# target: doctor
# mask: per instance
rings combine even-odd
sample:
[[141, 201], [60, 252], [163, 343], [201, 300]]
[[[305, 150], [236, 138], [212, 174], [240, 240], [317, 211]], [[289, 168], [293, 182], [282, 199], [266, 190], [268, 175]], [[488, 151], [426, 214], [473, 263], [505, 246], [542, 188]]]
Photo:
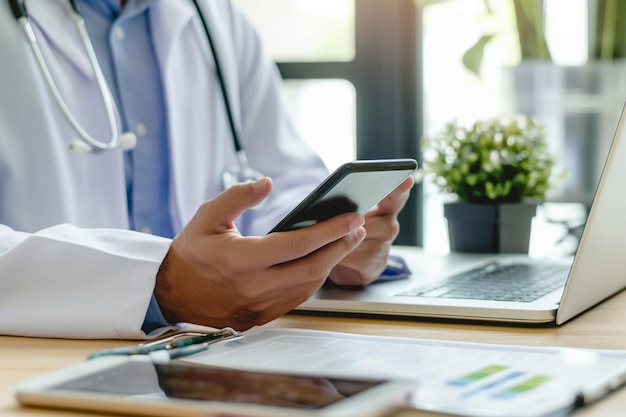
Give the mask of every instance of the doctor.
[[[267, 58], [252, 27], [228, 0], [163, 0], [49, 0], [1, 1], [0, 6], [0, 295], [0, 334], [52, 337], [141, 339], [161, 333], [171, 324], [184, 321], [218, 327], [230, 326], [240, 330], [270, 321], [305, 301], [328, 277], [339, 284], [361, 285], [372, 282], [383, 270], [391, 243], [398, 233], [397, 214], [404, 205], [413, 182], [409, 179], [367, 215], [347, 214], [303, 230], [265, 235], [268, 230], [328, 174], [322, 162], [298, 137], [287, 118], [276, 68]], [[222, 174], [244, 167], [261, 173], [224, 191]], [[73, 2], [84, 19], [90, 40], [86, 44], [73, 17]], [[236, 146], [244, 149], [249, 167], [237, 157]], [[88, 58], [92, 44], [98, 65]], [[35, 39], [39, 53], [29, 45], [27, 38]], [[18, 24], [14, 11], [26, 12]], [[104, 83], [96, 82], [100, 67]], [[24, 28], [28, 22], [34, 38]], [[47, 68], [38, 63], [37, 52]]]

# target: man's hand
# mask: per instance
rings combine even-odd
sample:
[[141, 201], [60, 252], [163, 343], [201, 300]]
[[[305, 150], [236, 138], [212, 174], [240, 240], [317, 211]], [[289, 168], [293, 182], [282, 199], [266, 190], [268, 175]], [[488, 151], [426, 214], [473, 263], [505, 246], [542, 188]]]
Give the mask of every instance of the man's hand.
[[[171, 322], [188, 322], [216, 327], [231, 327], [241, 330], [270, 321], [291, 310], [306, 300], [321, 286], [333, 267], [361, 243], [365, 236], [364, 218], [356, 213], [348, 213], [307, 228], [288, 232], [273, 233], [260, 237], [242, 237], [234, 224], [234, 220], [269, 194], [273, 185], [268, 177], [255, 182], [236, 185], [203, 204], [181, 233], [174, 239], [157, 275], [155, 294], [166, 319]], [[394, 204], [393, 199], [388, 203], [383, 204], [383, 208]], [[373, 218], [369, 221], [374, 225], [380, 221]]]
[[397, 219], [398, 214], [408, 200], [414, 181], [412, 175], [400, 185], [374, 208], [365, 214], [365, 228], [368, 234], [361, 244], [332, 270], [329, 278], [335, 283], [341, 285], [366, 285], [376, 280], [385, 268], [392, 243], [399, 232], [399, 225]]

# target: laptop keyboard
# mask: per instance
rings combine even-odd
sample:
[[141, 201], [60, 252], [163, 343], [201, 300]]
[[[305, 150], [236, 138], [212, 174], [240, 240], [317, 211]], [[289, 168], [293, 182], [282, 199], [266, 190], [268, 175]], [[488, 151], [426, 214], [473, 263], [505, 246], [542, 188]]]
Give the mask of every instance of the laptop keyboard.
[[567, 278], [569, 266], [563, 265], [516, 263], [518, 264], [505, 264], [491, 263], [480, 267], [455, 275], [431, 285], [420, 286], [398, 294], [400, 296], [411, 296], [505, 301], [524, 302], [531, 302], [563, 286]]

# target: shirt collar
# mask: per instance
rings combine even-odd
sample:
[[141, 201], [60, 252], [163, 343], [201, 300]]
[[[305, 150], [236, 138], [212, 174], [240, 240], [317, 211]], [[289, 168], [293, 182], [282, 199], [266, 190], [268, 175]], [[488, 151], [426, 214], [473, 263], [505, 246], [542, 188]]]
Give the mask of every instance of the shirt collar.
[[88, 7], [109, 20], [113, 20], [119, 15], [120, 11], [120, 0], [78, 0], [79, 7], [84, 6]]
[[79, 6], [86, 6], [92, 9], [105, 18], [110, 21], [116, 20], [120, 15], [124, 17], [129, 17], [143, 12], [154, 3], [155, 3], [159, 0], [129, 0], [123, 11], [120, 12], [120, 0], [78, 0]]

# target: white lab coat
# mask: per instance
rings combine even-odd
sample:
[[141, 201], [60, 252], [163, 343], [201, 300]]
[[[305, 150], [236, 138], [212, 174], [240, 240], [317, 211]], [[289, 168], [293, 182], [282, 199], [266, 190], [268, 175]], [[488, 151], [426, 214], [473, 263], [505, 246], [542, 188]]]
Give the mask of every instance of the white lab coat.
[[[92, 338], [144, 338], [141, 327], [153, 289], [156, 272], [168, 249], [169, 239], [128, 231], [127, 208], [122, 150], [75, 155], [67, 151], [68, 141], [76, 137], [45, 84], [24, 36], [5, 2], [0, 4], [0, 333], [33, 336]], [[192, 1], [159, 0], [150, 13], [157, 54], [163, 78], [167, 104], [172, 185], [171, 212], [177, 232], [187, 223], [202, 202], [215, 196], [221, 189], [220, 174], [236, 161], [220, 89], [210, 68], [214, 65]], [[264, 234], [327, 174], [322, 161], [296, 136], [279, 95], [280, 81], [275, 68], [263, 54], [256, 33], [227, 0], [212, 0], [202, 3], [222, 63], [237, 124], [251, 165], [274, 180], [274, 190], [264, 211], [249, 211], [237, 222], [243, 234]], [[72, 112], [89, 133], [106, 142], [109, 136], [108, 124], [84, 49], [69, 15], [65, 0], [28, 0], [27, 5], [43, 51], [54, 78]]]

